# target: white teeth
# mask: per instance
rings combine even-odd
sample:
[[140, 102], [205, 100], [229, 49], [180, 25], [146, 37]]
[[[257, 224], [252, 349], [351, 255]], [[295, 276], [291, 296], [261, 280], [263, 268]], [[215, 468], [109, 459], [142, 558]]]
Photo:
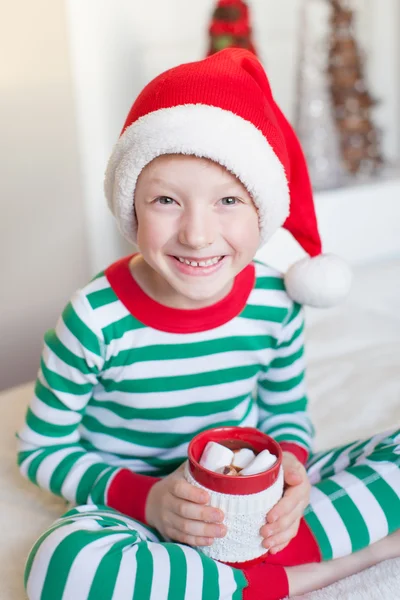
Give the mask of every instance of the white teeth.
[[219, 261], [221, 257], [217, 257], [210, 259], [207, 261], [206, 260], [207, 266], [210, 265], [217, 264]]
[[193, 267], [204, 267], [211, 266], [218, 263], [221, 258], [222, 257], [215, 257], [211, 259], [199, 261], [191, 261], [187, 259], [181, 257], [177, 257], [179, 261]]

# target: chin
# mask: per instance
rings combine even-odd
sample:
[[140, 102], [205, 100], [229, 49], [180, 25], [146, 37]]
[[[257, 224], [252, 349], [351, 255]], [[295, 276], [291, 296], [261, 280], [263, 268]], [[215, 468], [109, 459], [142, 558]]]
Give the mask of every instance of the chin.
[[198, 290], [176, 289], [180, 294], [189, 300], [195, 302], [212, 304], [223, 298], [228, 292], [225, 292], [227, 285], [226, 285], [217, 289], [209, 290]]

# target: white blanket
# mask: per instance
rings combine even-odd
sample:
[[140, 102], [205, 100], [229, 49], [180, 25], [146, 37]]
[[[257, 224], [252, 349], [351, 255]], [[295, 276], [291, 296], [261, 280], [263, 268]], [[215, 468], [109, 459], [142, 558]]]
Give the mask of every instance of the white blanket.
[[[308, 327], [307, 351], [309, 366], [309, 393], [312, 413], [317, 429], [317, 448], [325, 448], [393, 427], [400, 422], [400, 262], [390, 262], [358, 270], [351, 296], [341, 307], [327, 311], [309, 311], [307, 315]], [[23, 577], [24, 562], [30, 548], [41, 532], [65, 510], [65, 504], [62, 500], [36, 488], [20, 476], [15, 465], [15, 432], [22, 422], [32, 391], [32, 383], [0, 394], [0, 600], [24, 600]], [[340, 597], [349, 600], [394, 600], [400, 588], [400, 560], [384, 563], [363, 574], [352, 577], [326, 589], [306, 596], [307, 600], [335, 600]]]

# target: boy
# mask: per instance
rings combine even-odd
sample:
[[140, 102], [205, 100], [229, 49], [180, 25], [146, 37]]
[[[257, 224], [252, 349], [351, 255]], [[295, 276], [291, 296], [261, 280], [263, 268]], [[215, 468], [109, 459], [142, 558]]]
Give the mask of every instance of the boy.
[[[307, 592], [399, 553], [400, 504], [399, 430], [328, 452], [310, 455], [313, 429], [308, 417], [304, 379], [302, 302], [326, 307], [347, 294], [350, 278], [348, 268], [336, 257], [322, 256], [307, 171], [297, 138], [273, 100], [266, 76], [258, 60], [246, 50], [227, 50], [203, 61], [177, 67], [159, 76], [145, 88], [133, 106], [108, 164], [105, 192], [123, 235], [139, 247], [139, 253], [113, 264], [74, 296], [56, 327], [46, 334], [42, 363], [33, 400], [20, 438], [19, 461], [22, 474], [78, 506], [55, 523], [35, 544], [28, 559], [25, 583], [30, 600], [124, 600], [269, 599]], [[208, 496], [181, 477], [189, 440], [200, 431], [218, 425], [257, 426], [282, 444], [286, 488], [283, 499], [266, 515], [267, 522], [260, 532], [269, 551], [266, 561], [239, 569], [209, 559], [190, 546], [204, 546], [226, 533], [221, 512], [207, 506]], [[282, 276], [252, 259], [256, 251], [283, 223], [311, 256]]]

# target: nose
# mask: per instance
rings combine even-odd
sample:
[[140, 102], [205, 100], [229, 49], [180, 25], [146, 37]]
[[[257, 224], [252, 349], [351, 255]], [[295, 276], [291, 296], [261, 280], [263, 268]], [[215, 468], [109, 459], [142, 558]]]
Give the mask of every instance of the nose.
[[194, 249], [201, 249], [212, 245], [215, 240], [215, 219], [212, 214], [208, 214], [208, 212], [203, 210], [193, 210], [184, 215], [181, 220], [179, 234], [179, 241], [181, 244]]

